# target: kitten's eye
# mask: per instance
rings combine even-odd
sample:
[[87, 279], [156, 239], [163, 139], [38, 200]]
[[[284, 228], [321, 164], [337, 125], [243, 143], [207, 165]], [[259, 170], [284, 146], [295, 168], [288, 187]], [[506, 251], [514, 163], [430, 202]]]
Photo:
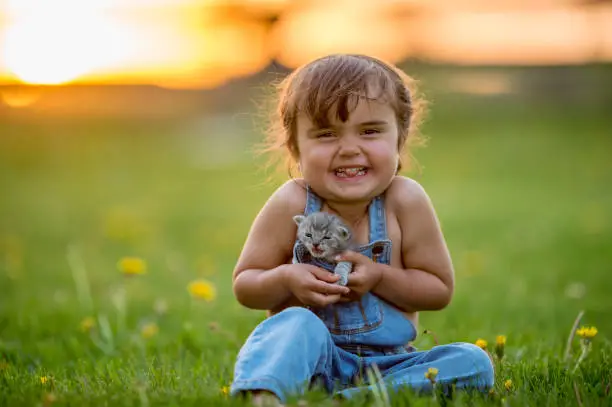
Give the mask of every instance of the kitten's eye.
[[312, 234], [310, 233], [305, 233], [305, 236], [309, 238], [312, 238]]
[[323, 239], [326, 240], [330, 239], [332, 238], [328, 236], [324, 236]]

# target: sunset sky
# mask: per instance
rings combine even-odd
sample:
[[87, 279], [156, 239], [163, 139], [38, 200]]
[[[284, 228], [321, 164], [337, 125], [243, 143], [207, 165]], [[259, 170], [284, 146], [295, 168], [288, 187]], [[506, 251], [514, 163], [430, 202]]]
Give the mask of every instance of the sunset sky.
[[[294, 67], [320, 55], [332, 52], [358, 52], [369, 53], [394, 62], [413, 56], [434, 62], [465, 64], [575, 64], [593, 61], [612, 61], [612, 6], [579, 6], [579, 1], [559, 0], [485, 1], [481, 0], [337, 0], [332, 2], [319, 0], [233, 0], [0, 0], [0, 83], [57, 84], [75, 82], [155, 84], [168, 87], [206, 88], [218, 85], [229, 79], [256, 72], [275, 59], [290, 67]], [[280, 16], [273, 26], [269, 22], [273, 15]]]

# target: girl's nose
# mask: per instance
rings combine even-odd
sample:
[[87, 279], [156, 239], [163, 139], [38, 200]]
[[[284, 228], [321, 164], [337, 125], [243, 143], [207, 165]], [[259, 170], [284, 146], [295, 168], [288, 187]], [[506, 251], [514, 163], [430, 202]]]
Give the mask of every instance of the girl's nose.
[[360, 148], [357, 142], [352, 138], [354, 137], [346, 136], [341, 139], [340, 145], [340, 149], [339, 153], [343, 156], [354, 156], [360, 154]]

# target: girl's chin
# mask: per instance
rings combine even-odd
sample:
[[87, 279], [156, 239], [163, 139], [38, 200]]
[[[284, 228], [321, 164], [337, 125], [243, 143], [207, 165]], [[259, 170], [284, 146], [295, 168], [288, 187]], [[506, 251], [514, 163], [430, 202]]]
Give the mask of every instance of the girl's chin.
[[351, 201], [359, 201], [370, 198], [372, 191], [372, 187], [367, 185], [364, 183], [340, 183], [331, 185], [327, 188], [328, 194], [336, 199]]

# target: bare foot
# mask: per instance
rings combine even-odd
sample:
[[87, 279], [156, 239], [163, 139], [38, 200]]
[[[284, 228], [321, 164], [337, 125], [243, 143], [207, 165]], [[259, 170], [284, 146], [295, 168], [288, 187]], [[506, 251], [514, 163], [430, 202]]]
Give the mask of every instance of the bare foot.
[[282, 407], [283, 405], [278, 398], [273, 393], [266, 391], [252, 391], [253, 395], [252, 400], [253, 405], [257, 407]]

